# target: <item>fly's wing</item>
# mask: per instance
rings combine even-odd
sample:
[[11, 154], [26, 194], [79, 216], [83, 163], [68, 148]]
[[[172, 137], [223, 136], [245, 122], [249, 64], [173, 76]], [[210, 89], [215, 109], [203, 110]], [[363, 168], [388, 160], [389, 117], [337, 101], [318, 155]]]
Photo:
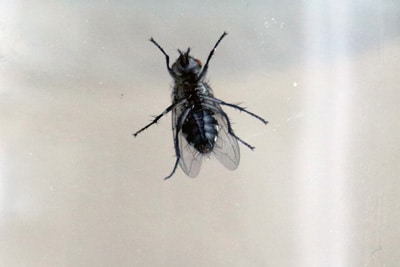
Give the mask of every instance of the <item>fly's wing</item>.
[[[194, 178], [198, 175], [201, 167], [202, 161], [202, 156], [193, 146], [188, 143], [186, 139], [183, 135], [181, 129], [182, 124], [185, 118], [182, 118], [182, 116], [185, 116], [185, 106], [177, 106], [172, 112], [172, 122], [174, 142], [175, 146], [178, 145], [177, 148], [180, 154], [179, 164], [180, 166], [187, 176]], [[176, 133], [179, 128], [177, 140], [175, 140], [176, 136]]]
[[195, 177], [199, 174], [202, 162], [202, 156], [192, 145], [188, 144], [186, 140], [182, 134], [180, 133], [178, 139], [179, 137], [179, 147], [181, 155], [179, 162], [179, 164], [184, 172], [190, 177], [194, 178]]
[[230, 170], [234, 170], [238, 167], [240, 160], [240, 153], [239, 146], [237, 140], [234, 136], [230, 134], [228, 130], [229, 128], [228, 124], [229, 124], [228, 118], [224, 116], [221, 107], [217, 104], [213, 103], [215, 113], [215, 117], [217, 121], [219, 126], [217, 139], [213, 151], [214, 155], [219, 161], [223, 165]]

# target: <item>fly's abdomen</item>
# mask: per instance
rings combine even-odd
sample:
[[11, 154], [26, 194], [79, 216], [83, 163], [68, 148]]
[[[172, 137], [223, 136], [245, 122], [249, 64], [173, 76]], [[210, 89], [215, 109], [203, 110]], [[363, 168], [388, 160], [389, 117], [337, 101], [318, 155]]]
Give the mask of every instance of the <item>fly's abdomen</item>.
[[209, 110], [200, 109], [189, 113], [185, 121], [182, 126], [182, 132], [188, 143], [194, 147], [198, 151], [204, 154], [208, 153], [212, 151], [214, 147], [218, 132], [218, 123], [214, 117], [214, 113]]

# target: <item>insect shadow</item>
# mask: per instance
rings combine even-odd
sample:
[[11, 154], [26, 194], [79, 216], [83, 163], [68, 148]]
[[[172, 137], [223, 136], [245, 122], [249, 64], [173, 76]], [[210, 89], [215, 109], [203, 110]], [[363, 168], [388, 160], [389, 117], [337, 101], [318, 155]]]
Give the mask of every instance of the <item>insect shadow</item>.
[[189, 55], [190, 47], [185, 52], [178, 49], [179, 57], [170, 67], [169, 60], [169, 56], [159, 44], [152, 37], [150, 40], [165, 56], [167, 69], [174, 81], [172, 96], [172, 104], [156, 117], [147, 125], [132, 135], [136, 136], [157, 122], [163, 116], [172, 111], [172, 124], [174, 144], [176, 159], [175, 163], [171, 172], [165, 179], [172, 177], [176, 170], [179, 164], [185, 174], [191, 177], [196, 177], [200, 170], [203, 156], [208, 156], [212, 155], [218, 159], [227, 169], [234, 170], [238, 167], [240, 160], [240, 153], [238, 141], [253, 151], [254, 147], [244, 141], [235, 134], [232, 128], [231, 123], [227, 115], [220, 106], [227, 106], [248, 114], [265, 124], [269, 123], [265, 119], [237, 105], [225, 102], [215, 97], [211, 88], [205, 80], [205, 76], [207, 72], [209, 63], [217, 47], [221, 41], [227, 34], [225, 31], [220, 37], [209, 54], [205, 64], [203, 67], [201, 61]]

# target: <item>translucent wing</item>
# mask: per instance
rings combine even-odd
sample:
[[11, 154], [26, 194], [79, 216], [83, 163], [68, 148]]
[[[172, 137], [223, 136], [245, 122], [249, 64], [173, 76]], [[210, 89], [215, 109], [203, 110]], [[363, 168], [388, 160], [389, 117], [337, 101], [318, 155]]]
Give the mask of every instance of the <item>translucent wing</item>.
[[[182, 169], [188, 176], [193, 178], [197, 176], [200, 170], [202, 162], [202, 155], [192, 146], [188, 143], [182, 133], [181, 129], [181, 125], [185, 118], [182, 118], [182, 116], [185, 116], [185, 106], [177, 106], [172, 112], [172, 122], [174, 141], [175, 146], [178, 145], [177, 149], [179, 150], [180, 156], [179, 164]], [[179, 128], [177, 140], [175, 140], [176, 136], [176, 133]]]
[[214, 109], [216, 111], [220, 111], [214, 115], [218, 123], [219, 127], [218, 134], [215, 146], [213, 150], [213, 154], [219, 161], [223, 165], [230, 170], [234, 170], [238, 167], [240, 160], [240, 151], [238, 143], [236, 138], [228, 132], [230, 121], [229, 123], [228, 118], [223, 115], [224, 114], [221, 108], [218, 104], [213, 103]]

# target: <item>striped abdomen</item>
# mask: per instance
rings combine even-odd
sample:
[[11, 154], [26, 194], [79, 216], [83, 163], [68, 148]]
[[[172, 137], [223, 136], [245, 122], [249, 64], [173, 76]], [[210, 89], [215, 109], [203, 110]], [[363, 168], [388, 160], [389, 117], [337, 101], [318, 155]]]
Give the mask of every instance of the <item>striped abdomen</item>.
[[214, 113], [210, 110], [199, 108], [201, 109], [194, 110], [188, 114], [186, 119], [182, 126], [182, 132], [187, 141], [190, 145], [194, 146], [195, 149], [201, 153], [208, 153], [212, 151], [214, 147], [218, 132], [218, 123], [214, 117]]

